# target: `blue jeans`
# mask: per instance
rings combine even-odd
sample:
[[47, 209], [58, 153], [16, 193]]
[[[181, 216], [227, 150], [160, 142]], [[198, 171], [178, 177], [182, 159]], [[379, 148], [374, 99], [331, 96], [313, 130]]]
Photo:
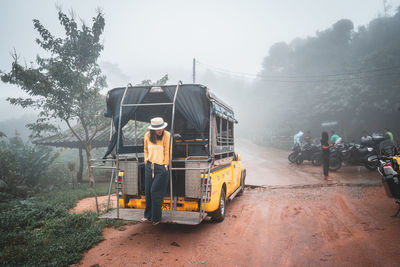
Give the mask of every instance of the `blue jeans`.
[[145, 166], [145, 195], [146, 205], [144, 215], [144, 217], [154, 222], [158, 222], [162, 220], [161, 219], [162, 211], [161, 210], [165, 193], [167, 188], [168, 183], [169, 173], [163, 165], [154, 164], [154, 178], [152, 175], [151, 163], [147, 162]]

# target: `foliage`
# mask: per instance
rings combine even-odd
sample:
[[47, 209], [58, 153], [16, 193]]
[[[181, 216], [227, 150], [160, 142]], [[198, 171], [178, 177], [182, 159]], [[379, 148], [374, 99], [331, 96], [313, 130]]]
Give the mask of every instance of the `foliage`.
[[358, 136], [363, 129], [371, 131], [382, 131], [384, 127], [388, 127], [395, 131], [400, 132], [400, 126], [396, 122], [399, 115], [397, 111], [400, 101], [398, 86], [400, 82], [400, 11], [391, 17], [379, 17], [373, 20], [368, 25], [354, 29], [353, 23], [346, 19], [339, 20], [330, 28], [323, 31], [317, 32], [315, 36], [302, 39], [298, 38], [289, 43], [279, 42], [270, 47], [269, 54], [263, 61], [263, 69], [260, 74], [261, 79], [255, 87], [257, 91], [249, 102], [258, 106], [266, 106], [268, 111], [263, 114], [265, 128], [265, 132], [270, 132], [274, 128], [274, 134], [293, 134], [300, 129], [306, 130], [310, 129], [319, 134], [321, 129], [321, 123], [325, 121], [338, 121], [341, 126], [337, 131], [346, 131], [347, 136]]
[[0, 192], [4, 198], [7, 194], [23, 197], [34, 192], [41, 179], [47, 175], [50, 167], [59, 153], [55, 153], [49, 148], [41, 146], [31, 146], [24, 143], [20, 137], [9, 138], [9, 142], [4, 141], [0, 143]]
[[[57, 127], [50, 122], [55, 119], [60, 119], [66, 123], [75, 136], [85, 148], [88, 162], [91, 158], [91, 143], [97, 132], [104, 127], [105, 120], [103, 114], [105, 107], [104, 97], [100, 94], [100, 90], [106, 86], [106, 78], [102, 73], [97, 61], [103, 48], [100, 37], [104, 30], [105, 22], [102, 12], [99, 10], [93, 19], [91, 27], [82, 22], [80, 29], [73, 16], [69, 17], [59, 9], [58, 16], [60, 24], [64, 27], [65, 33], [64, 38], [54, 36], [43, 26], [39, 20], [33, 20], [35, 30], [40, 34], [36, 40], [37, 44], [47, 52], [48, 58], [37, 56], [36, 61], [37, 66], [24, 66], [19, 63], [17, 53], [13, 54], [14, 60], [10, 72], [1, 74], [1, 78], [3, 82], [17, 85], [31, 97], [25, 98], [8, 98], [11, 104], [40, 109], [39, 117], [35, 123], [27, 125], [39, 136], [44, 132], [57, 132]], [[75, 131], [71, 124], [75, 121], [83, 127], [82, 131]]]
[[[102, 240], [102, 229], [113, 224], [109, 221], [98, 221], [95, 212], [87, 212], [83, 214], [69, 214], [69, 210], [74, 207], [77, 200], [87, 197], [94, 196], [93, 190], [86, 185], [81, 185], [74, 190], [66, 187], [40, 194], [26, 200], [20, 201], [15, 200], [0, 206], [0, 258], [0, 266], [67, 266], [76, 262], [81, 258], [83, 252]], [[98, 193], [104, 195], [107, 191], [107, 184], [98, 186]]]
[[139, 84], [137, 85], [142, 85], [146, 86], [153, 85], [157, 86], [164, 85], [168, 82], [169, 78], [167, 73], [166, 75], [165, 75], [160, 79], [155, 82], [153, 82], [150, 80], [144, 80]]

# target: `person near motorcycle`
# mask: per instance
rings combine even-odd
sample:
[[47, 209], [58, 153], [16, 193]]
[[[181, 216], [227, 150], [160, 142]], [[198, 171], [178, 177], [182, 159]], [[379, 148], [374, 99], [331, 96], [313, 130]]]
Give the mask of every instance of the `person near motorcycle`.
[[295, 135], [294, 136], [294, 145], [299, 145], [300, 147], [301, 143], [301, 139], [304, 133], [302, 132], [304, 131], [299, 130], [299, 132]]
[[339, 135], [335, 134], [335, 132], [333, 131], [331, 131], [331, 136], [330, 140], [333, 144], [338, 143], [336, 142], [340, 139]]
[[394, 139], [393, 135], [387, 127], [385, 130], [385, 135], [386, 139], [390, 140], [393, 144], [394, 141]]
[[327, 132], [325, 131], [323, 131], [321, 137], [321, 142], [323, 167], [323, 171], [324, 177], [326, 181], [332, 181], [331, 177], [330, 179], [329, 176], [329, 156], [330, 150], [329, 150], [333, 145], [334, 144], [329, 144], [329, 136]]
[[311, 132], [309, 131], [307, 131], [305, 136], [303, 137], [305, 138], [303, 138], [306, 143], [310, 144], [312, 143], [312, 139]]

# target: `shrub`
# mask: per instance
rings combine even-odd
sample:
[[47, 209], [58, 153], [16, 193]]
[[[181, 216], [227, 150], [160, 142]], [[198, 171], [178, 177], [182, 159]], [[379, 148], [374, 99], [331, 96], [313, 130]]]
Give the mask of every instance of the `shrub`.
[[35, 187], [45, 175], [54, 160], [58, 155], [58, 153], [54, 153], [50, 148], [42, 146], [32, 146], [24, 143], [20, 137], [9, 138], [9, 142], [2, 141], [0, 144], [0, 197], [5, 197], [9, 195], [21, 197], [29, 196], [35, 192]]
[[[69, 210], [75, 206], [77, 200], [86, 197], [94, 196], [93, 189], [86, 185], [80, 185], [75, 189], [71, 189], [68, 185], [45, 193], [43, 192], [25, 200], [14, 200], [7, 203], [0, 204], [0, 266], [68, 266], [78, 261], [82, 256], [83, 252], [102, 240], [102, 229], [106, 226], [110, 226], [114, 222], [106, 221], [98, 221], [95, 212], [88, 212], [81, 214], [69, 214]], [[107, 191], [107, 184], [99, 184], [98, 193], [104, 195]]]

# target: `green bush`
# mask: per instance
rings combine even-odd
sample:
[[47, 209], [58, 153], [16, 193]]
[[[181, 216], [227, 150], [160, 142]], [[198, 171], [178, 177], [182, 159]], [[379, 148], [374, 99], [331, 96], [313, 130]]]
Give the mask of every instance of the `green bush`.
[[[93, 189], [86, 185], [80, 185], [73, 189], [67, 186], [47, 192], [38, 194], [34, 197], [29, 198], [25, 200], [14, 200], [0, 205], [0, 266], [68, 266], [78, 261], [82, 256], [83, 252], [102, 240], [102, 231], [104, 227], [112, 225], [114, 221], [98, 221], [95, 212], [88, 212], [81, 214], [69, 214], [69, 210], [75, 206], [77, 200], [87, 197], [94, 196]], [[107, 191], [108, 184], [99, 184], [98, 188], [98, 194], [104, 195]]]
[[36, 187], [43, 178], [47, 176], [50, 167], [58, 154], [53, 152], [51, 148], [40, 146], [32, 146], [23, 142], [21, 138], [17, 137], [10, 138], [8, 142], [4, 141], [0, 142], [0, 200], [10, 196], [24, 197], [29, 196], [38, 191]]

